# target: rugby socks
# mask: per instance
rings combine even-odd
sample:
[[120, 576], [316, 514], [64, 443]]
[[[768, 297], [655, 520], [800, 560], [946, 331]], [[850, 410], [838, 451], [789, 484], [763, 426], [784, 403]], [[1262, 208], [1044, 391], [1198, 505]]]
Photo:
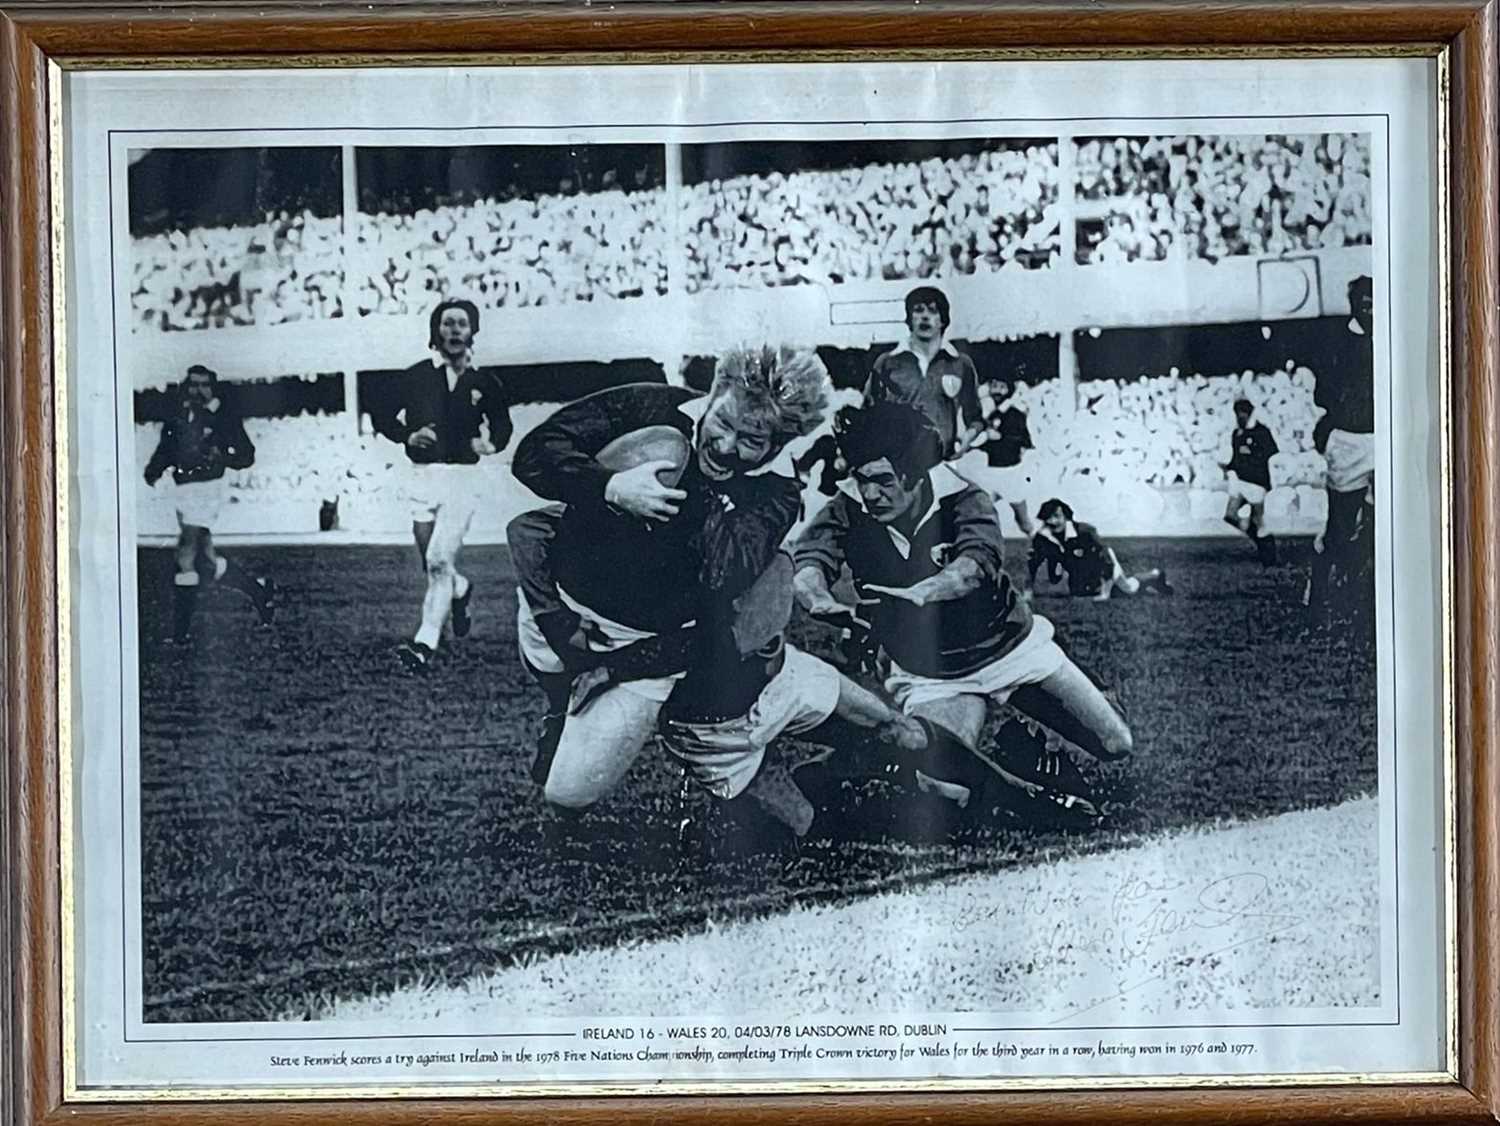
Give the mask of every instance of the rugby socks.
[[174, 577], [173, 598], [174, 639], [178, 641], [187, 641], [201, 578], [195, 571], [176, 573]]
[[917, 763], [922, 772], [937, 780], [957, 783], [968, 788], [972, 794], [980, 793], [994, 772], [965, 744], [947, 728], [923, 717], [915, 717], [928, 736], [928, 747], [917, 755]]
[[221, 555], [215, 559], [215, 581], [220, 585], [239, 591], [252, 600], [258, 611], [263, 610], [267, 597], [267, 588], [245, 570], [232, 562], [228, 557]]

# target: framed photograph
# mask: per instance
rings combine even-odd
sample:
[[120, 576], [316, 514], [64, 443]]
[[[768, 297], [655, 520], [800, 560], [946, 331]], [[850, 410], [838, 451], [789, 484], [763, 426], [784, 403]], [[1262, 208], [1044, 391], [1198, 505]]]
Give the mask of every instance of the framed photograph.
[[312, 1113], [357, 1119], [914, 1121], [1216, 1119], [1494, 1121], [1498, 1109], [1495, 814], [1496, 220], [1495, 3], [1235, 4], [64, 5], [3, 1], [3, 226], [6, 959], [2, 1103], [13, 1122], [258, 1121]]

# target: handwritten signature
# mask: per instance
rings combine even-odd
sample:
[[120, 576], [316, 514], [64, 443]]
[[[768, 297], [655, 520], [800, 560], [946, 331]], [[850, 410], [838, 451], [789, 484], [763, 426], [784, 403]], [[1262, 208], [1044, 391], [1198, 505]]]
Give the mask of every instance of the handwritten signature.
[[1033, 888], [1018, 899], [967, 913], [954, 924], [958, 931], [1001, 921], [1020, 924], [1034, 939], [1037, 962], [1052, 958], [1094, 962], [1121, 983], [1118, 992], [1068, 1009], [1054, 1023], [1066, 1021], [1159, 982], [1198, 973], [1212, 973], [1223, 956], [1244, 945], [1272, 941], [1305, 925], [1307, 917], [1276, 909], [1271, 882], [1262, 872], [1243, 871], [1206, 880], [1154, 880], [1134, 874], [1127, 876], [1106, 895], [1086, 898], [1072, 889]]

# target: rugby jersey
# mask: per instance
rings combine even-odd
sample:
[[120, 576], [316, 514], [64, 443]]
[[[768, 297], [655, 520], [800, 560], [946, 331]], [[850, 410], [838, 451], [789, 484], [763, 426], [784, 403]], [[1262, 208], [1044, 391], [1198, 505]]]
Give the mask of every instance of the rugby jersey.
[[1096, 595], [1113, 579], [1114, 565], [1107, 548], [1092, 525], [1082, 522], [1069, 522], [1061, 539], [1054, 537], [1050, 530], [1044, 527], [1033, 537], [1027, 572], [1032, 576], [1041, 568], [1049, 582], [1058, 582], [1066, 574], [1070, 593], [1074, 595]]
[[[487, 424], [489, 442], [498, 452], [508, 444], [513, 433], [508, 401], [501, 380], [488, 368], [470, 366], [460, 373], [450, 389], [446, 364], [436, 357], [418, 362], [396, 376], [399, 384], [371, 410], [371, 422], [378, 433], [403, 446], [413, 464], [476, 464], [481, 456], [473, 449], [473, 440], [482, 436], [482, 426]], [[429, 426], [437, 439], [431, 446], [420, 448], [405, 444], [410, 435]]]
[[170, 417], [165, 420], [158, 444], [145, 469], [146, 479], [154, 483], [169, 466], [178, 485], [221, 479], [227, 469], [245, 469], [254, 463], [255, 449], [245, 430], [242, 417], [229, 398], [221, 390], [208, 406], [193, 405], [182, 396]]
[[885, 401], [910, 405], [921, 412], [937, 429], [942, 439], [945, 454], [952, 453], [957, 439], [966, 428], [983, 421], [976, 370], [970, 357], [960, 352], [946, 341], [924, 369], [921, 360], [907, 343], [876, 358], [864, 391], [864, 405]]
[[1314, 397], [1316, 403], [1327, 412], [1319, 424], [1326, 429], [1337, 429], [1352, 433], [1374, 433], [1373, 339], [1359, 328], [1357, 322], [1351, 321], [1348, 330], [1343, 336], [1332, 371], [1318, 376], [1315, 386]]
[[618, 623], [657, 634], [699, 620], [701, 615], [732, 617], [731, 600], [749, 587], [766, 568], [799, 514], [800, 483], [776, 472], [739, 473], [722, 482], [706, 479], [692, 456], [678, 486], [687, 493], [677, 515], [666, 522], [646, 520], [614, 510], [603, 499], [610, 473], [593, 456], [617, 437], [648, 426], [669, 425], [693, 440], [695, 421], [683, 407], [698, 396], [694, 391], [660, 384], [632, 384], [601, 391], [563, 407], [531, 431], [517, 446], [513, 463], [515, 477], [539, 496], [565, 503], [550, 559], [558, 583], [575, 601]]
[[796, 568], [817, 567], [832, 586], [846, 563], [850, 567], [857, 590], [869, 584], [906, 588], [931, 577], [959, 558], [971, 558], [979, 565], [981, 585], [960, 598], [921, 606], [886, 595], [870, 611], [872, 635], [901, 668], [921, 676], [950, 678], [968, 675], [1006, 655], [1027, 636], [1032, 624], [1032, 613], [1003, 570], [1003, 539], [994, 503], [988, 494], [960, 480], [944, 467], [937, 467], [928, 477], [925, 512], [909, 534], [873, 519], [853, 492], [841, 491], [800, 534], [794, 548]]
[[1236, 427], [1231, 436], [1231, 456], [1228, 469], [1241, 480], [1269, 490], [1272, 486], [1269, 465], [1270, 459], [1279, 452], [1279, 448], [1271, 432], [1264, 424], [1257, 422], [1247, 428]]

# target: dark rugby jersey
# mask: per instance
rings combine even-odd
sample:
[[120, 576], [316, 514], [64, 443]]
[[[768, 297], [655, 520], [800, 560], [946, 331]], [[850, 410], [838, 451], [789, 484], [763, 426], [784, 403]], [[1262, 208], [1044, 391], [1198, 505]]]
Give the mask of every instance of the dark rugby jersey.
[[1257, 422], [1246, 428], [1235, 427], [1231, 439], [1231, 458], [1228, 469], [1241, 480], [1269, 490], [1272, 486], [1269, 465], [1270, 459], [1278, 453], [1279, 449], [1272, 434], [1264, 424]]
[[950, 678], [967, 675], [1003, 657], [1026, 637], [1033, 617], [1002, 569], [1002, 535], [993, 500], [984, 492], [959, 480], [942, 466], [928, 478], [936, 483], [928, 510], [909, 537], [875, 520], [852, 495], [841, 491], [800, 534], [794, 549], [796, 567], [817, 566], [831, 585], [839, 578], [843, 564], [850, 566], [857, 589], [869, 584], [906, 588], [933, 576], [958, 558], [970, 558], [979, 564], [981, 585], [961, 598], [920, 606], [886, 595], [871, 611], [872, 634], [896, 663], [909, 672], [924, 676]]
[[145, 469], [147, 479], [154, 482], [168, 467], [172, 468], [174, 480], [181, 485], [220, 479], [227, 468], [244, 469], [254, 464], [255, 449], [245, 430], [242, 418], [230, 399], [221, 391], [210, 408], [192, 405], [182, 396], [173, 413], [164, 423], [158, 444]]
[[[473, 448], [473, 440], [481, 436], [481, 424], [488, 422], [489, 440], [498, 452], [509, 443], [512, 431], [507, 398], [499, 377], [487, 368], [470, 367], [460, 374], [450, 391], [445, 365], [431, 358], [413, 365], [394, 378], [399, 381], [370, 411], [372, 424], [378, 433], [403, 446], [414, 464], [477, 464], [480, 456]], [[430, 447], [418, 448], [406, 444], [408, 437], [424, 427], [431, 427], [437, 439]]]
[[911, 405], [925, 415], [939, 431], [945, 451], [952, 452], [955, 442], [967, 427], [982, 422], [982, 410], [979, 398], [977, 374], [972, 360], [945, 341], [924, 372], [917, 356], [907, 344], [877, 357], [864, 390], [864, 404], [887, 401]]
[[[682, 674], [663, 711], [686, 722], [716, 721], [745, 714], [778, 668], [792, 603], [792, 561], [784, 551], [771, 550], [771, 562], [749, 588], [741, 592], [703, 587], [694, 623], [664, 631], [594, 658], [609, 669], [616, 683]], [[579, 616], [560, 601], [552, 553], [564, 511], [563, 506], [551, 506], [527, 514], [509, 525], [508, 538], [520, 586], [543, 634], [550, 638], [570, 636], [579, 625]]]
[[1065, 574], [1072, 595], [1096, 595], [1114, 576], [1114, 564], [1105, 545], [1092, 525], [1081, 522], [1072, 522], [1059, 543], [1045, 527], [1034, 536], [1028, 563], [1028, 575], [1035, 575], [1038, 569], [1044, 569], [1044, 575], [1049, 582], [1059, 582]]
[[692, 440], [696, 424], [681, 407], [698, 396], [694, 391], [660, 384], [634, 384], [602, 391], [563, 407], [529, 433], [517, 447], [513, 464], [514, 476], [540, 496], [566, 503], [551, 551], [551, 565], [559, 585], [577, 602], [620, 624], [655, 633], [675, 629], [710, 613], [727, 613], [719, 603], [743, 593], [765, 569], [798, 515], [801, 497], [798, 481], [773, 473], [738, 474], [721, 483], [706, 479], [692, 456], [678, 486], [688, 494], [675, 517], [666, 522], [648, 521], [613, 510], [603, 499], [610, 473], [593, 456], [618, 436], [649, 426], [670, 425]]
[[990, 466], [999, 468], [1012, 467], [1020, 463], [1025, 450], [1033, 448], [1026, 415], [1017, 408], [1011, 407], [1002, 410], [998, 432], [991, 426], [988, 431], [988, 437], [983, 448]]
[[1351, 326], [1342, 336], [1333, 370], [1318, 374], [1314, 394], [1315, 403], [1324, 408], [1326, 413], [1320, 424], [1328, 429], [1338, 429], [1353, 433], [1374, 433], [1374, 419], [1373, 341], [1369, 335], [1355, 330], [1352, 321]]

